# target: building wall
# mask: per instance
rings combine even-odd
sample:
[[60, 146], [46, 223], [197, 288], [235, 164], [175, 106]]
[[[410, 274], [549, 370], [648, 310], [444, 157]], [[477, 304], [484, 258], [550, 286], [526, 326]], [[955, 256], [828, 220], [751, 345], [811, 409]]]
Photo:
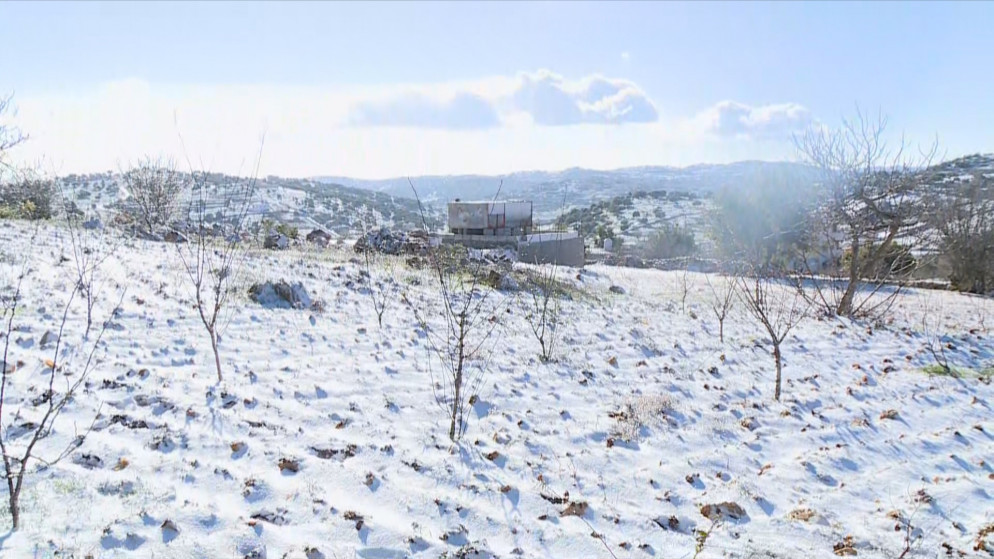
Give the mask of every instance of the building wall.
[[532, 202], [449, 202], [448, 207], [448, 231], [453, 232], [465, 232], [475, 234], [482, 234], [482, 230], [504, 229], [513, 232], [529, 230], [532, 226]]
[[539, 264], [554, 264], [575, 267], [582, 267], [585, 262], [585, 249], [583, 239], [579, 237], [539, 240], [532, 242], [521, 242], [518, 246], [518, 260], [521, 262]]

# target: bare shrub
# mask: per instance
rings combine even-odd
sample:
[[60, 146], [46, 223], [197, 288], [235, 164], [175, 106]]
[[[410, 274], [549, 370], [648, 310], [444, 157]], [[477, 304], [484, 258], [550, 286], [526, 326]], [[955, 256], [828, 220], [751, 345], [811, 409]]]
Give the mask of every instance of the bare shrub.
[[149, 233], [172, 222], [180, 208], [180, 200], [187, 183], [180, 174], [176, 171], [172, 162], [167, 160], [146, 157], [122, 174], [125, 188], [129, 195], [130, 202], [134, 205], [137, 217]]
[[640, 395], [628, 399], [622, 405], [620, 410], [610, 413], [609, 416], [616, 420], [614, 435], [624, 441], [633, 442], [641, 440], [643, 428], [651, 427], [665, 420], [665, 415], [673, 410], [672, 401], [668, 397], [660, 395]]
[[766, 272], [756, 273], [751, 277], [743, 276], [737, 278], [738, 285], [736, 290], [750, 314], [763, 326], [772, 345], [776, 371], [774, 399], [779, 401], [781, 393], [782, 367], [782, 344], [790, 332], [806, 315], [807, 304], [800, 290], [789, 284], [780, 276]]
[[945, 340], [942, 332], [943, 306], [934, 303], [929, 296], [922, 304], [922, 310], [921, 327], [925, 345], [925, 350], [931, 357], [933, 362], [932, 366], [926, 368], [926, 372], [932, 372], [936, 374], [954, 376], [958, 373], [950, 364], [950, 359], [946, 352], [950, 343]]

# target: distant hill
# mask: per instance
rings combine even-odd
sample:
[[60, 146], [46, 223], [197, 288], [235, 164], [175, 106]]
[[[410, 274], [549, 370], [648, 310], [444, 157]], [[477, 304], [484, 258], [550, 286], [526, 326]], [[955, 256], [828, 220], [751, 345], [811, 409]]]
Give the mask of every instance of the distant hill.
[[[583, 207], [638, 191], [648, 192], [666, 190], [705, 193], [733, 186], [747, 177], [766, 172], [795, 173], [801, 176], [812, 176], [812, 168], [797, 163], [745, 161], [723, 165], [696, 165], [688, 167], [636, 167], [605, 171], [574, 168], [556, 172], [535, 171], [512, 173], [501, 177], [477, 175], [411, 177], [412, 181], [424, 203], [440, 206], [451, 199], [492, 199], [502, 179], [500, 198], [520, 198], [532, 200], [539, 218], [549, 221], [559, 213], [565, 192], [567, 208]], [[342, 177], [316, 177], [316, 181], [347, 186], [404, 197], [414, 197], [407, 178], [372, 180], [353, 179]]]
[[[391, 194], [304, 179], [289, 179], [271, 176], [256, 180], [254, 200], [250, 212], [250, 219], [261, 219], [265, 217], [305, 229], [322, 228], [342, 234], [354, 234], [361, 229], [364, 216], [372, 216], [372, 225], [403, 229], [421, 228], [421, 218], [416, 201], [409, 197], [398, 197]], [[119, 173], [102, 173], [85, 175], [68, 175], [60, 179], [79, 208], [86, 213], [108, 216], [128, 204], [127, 194]], [[245, 183], [251, 179], [214, 175], [207, 179], [214, 184], [236, 182]], [[439, 216], [429, 209], [427, 218], [436, 223]], [[212, 204], [221, 204], [221, 199], [208, 203], [208, 215]]]

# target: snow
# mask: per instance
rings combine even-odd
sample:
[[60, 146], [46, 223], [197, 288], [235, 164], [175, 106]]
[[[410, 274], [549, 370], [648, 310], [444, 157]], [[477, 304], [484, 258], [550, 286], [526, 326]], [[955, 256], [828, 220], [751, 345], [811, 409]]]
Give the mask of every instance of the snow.
[[[994, 304], [989, 300], [941, 292], [912, 291], [902, 296], [886, 325], [810, 318], [785, 341], [784, 401], [772, 401], [773, 361], [760, 329], [739, 305], [725, 324], [725, 344], [719, 343], [703, 274], [692, 274], [686, 310], [681, 309], [682, 273], [593, 266], [584, 271], [561, 270], [576, 295], [564, 304], [559, 361], [543, 364], [525, 318], [533, 301], [526, 294], [496, 293], [495, 298], [511, 297], [494, 357], [462, 443], [449, 443], [445, 414], [434, 402], [423, 338], [400, 295], [416, 299], [430, 290], [431, 274], [404, 266], [403, 258], [383, 257], [374, 273], [395, 279], [381, 330], [353, 255], [343, 249], [248, 252], [219, 347], [226, 378], [217, 384], [211, 351], [173, 245], [129, 240], [105, 261], [95, 316], [103, 321], [126, 289], [122, 308], [105, 334], [88, 387], [70, 404], [45, 448], [56, 448], [97, 419], [84, 445], [65, 460], [29, 477], [23, 494], [22, 529], [9, 535], [10, 516], [0, 510], [0, 557], [195, 557], [355, 557], [368, 558], [470, 556], [585, 558], [692, 558], [696, 529], [709, 529], [700, 506], [734, 501], [747, 515], [715, 526], [700, 557], [835, 557], [832, 546], [851, 536], [860, 557], [898, 557], [905, 538], [888, 513], [898, 511], [918, 529], [910, 557], [942, 554], [944, 543], [971, 556], [977, 532], [994, 521], [994, 429], [991, 385], [976, 376], [952, 378], [922, 373], [931, 362], [922, 331], [923, 310], [932, 309], [956, 364], [978, 371], [994, 363]], [[27, 364], [12, 375], [7, 409], [31, 410], [29, 386], [47, 378], [41, 335], [55, 328], [71, 284], [66, 232], [43, 225], [32, 242], [32, 225], [2, 222], [0, 278], [12, 278], [21, 256], [30, 255], [32, 268], [10, 358]], [[247, 296], [251, 283], [281, 280], [301, 284], [324, 311], [259, 305]], [[70, 315], [67, 342], [79, 350], [84, 309]], [[117, 243], [111, 230], [87, 232], [98, 254]], [[588, 503], [582, 517], [560, 515], [568, 506], [549, 501], [568, 493], [569, 503]], [[298, 472], [278, 467], [283, 459], [299, 464]]]

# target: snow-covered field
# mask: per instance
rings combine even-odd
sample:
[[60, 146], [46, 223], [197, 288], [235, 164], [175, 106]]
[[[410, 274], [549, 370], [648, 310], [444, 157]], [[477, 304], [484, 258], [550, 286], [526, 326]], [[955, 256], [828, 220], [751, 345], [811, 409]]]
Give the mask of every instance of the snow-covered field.
[[[994, 365], [994, 302], [950, 293], [912, 292], [901, 297], [889, 325], [809, 318], [785, 341], [784, 398], [773, 401], [773, 360], [758, 325], [737, 306], [725, 326], [725, 343], [719, 343], [704, 276], [693, 274], [686, 309], [681, 308], [681, 273], [594, 266], [565, 274], [576, 295], [563, 306], [564, 331], [558, 362], [543, 364], [525, 319], [531, 298], [512, 292], [496, 352], [461, 444], [448, 442], [446, 414], [435, 404], [423, 339], [400, 294], [416, 299], [431, 287], [428, 274], [388, 259], [378, 272], [396, 280], [381, 330], [349, 251], [250, 252], [220, 349], [227, 378], [218, 385], [210, 348], [172, 245], [128, 240], [104, 264], [96, 316], [103, 321], [126, 288], [122, 307], [103, 336], [94, 373], [41, 449], [43, 455], [94, 424], [82, 447], [62, 461], [29, 477], [22, 498], [22, 530], [9, 534], [10, 515], [0, 510], [0, 557], [307, 557], [383, 559], [409, 557], [688, 558], [694, 556], [698, 530], [711, 530], [698, 557], [834, 558], [833, 546], [850, 544], [859, 557], [901, 558], [909, 522], [913, 527], [908, 557], [990, 557], [975, 547], [978, 532], [994, 522], [994, 389], [981, 378], [929, 376], [921, 370], [932, 363], [921, 329], [924, 309], [939, 317], [953, 361], [978, 371]], [[52, 350], [40, 348], [42, 335], [56, 328], [73, 280], [65, 230], [45, 225], [31, 243], [31, 226], [3, 221], [0, 225], [0, 277], [10, 279], [26, 254], [32, 262], [9, 361], [25, 363], [11, 374], [8, 394], [3, 427], [14, 442], [39, 393], [26, 391], [47, 381]], [[265, 308], [247, 298], [248, 286], [257, 280], [301, 281], [324, 311]], [[745, 513], [712, 526], [701, 506], [729, 502]], [[63, 338], [78, 348], [85, 313], [77, 306]], [[92, 245], [99, 255], [116, 239], [108, 233]], [[71, 375], [84, 356], [78, 355], [63, 371]]]

